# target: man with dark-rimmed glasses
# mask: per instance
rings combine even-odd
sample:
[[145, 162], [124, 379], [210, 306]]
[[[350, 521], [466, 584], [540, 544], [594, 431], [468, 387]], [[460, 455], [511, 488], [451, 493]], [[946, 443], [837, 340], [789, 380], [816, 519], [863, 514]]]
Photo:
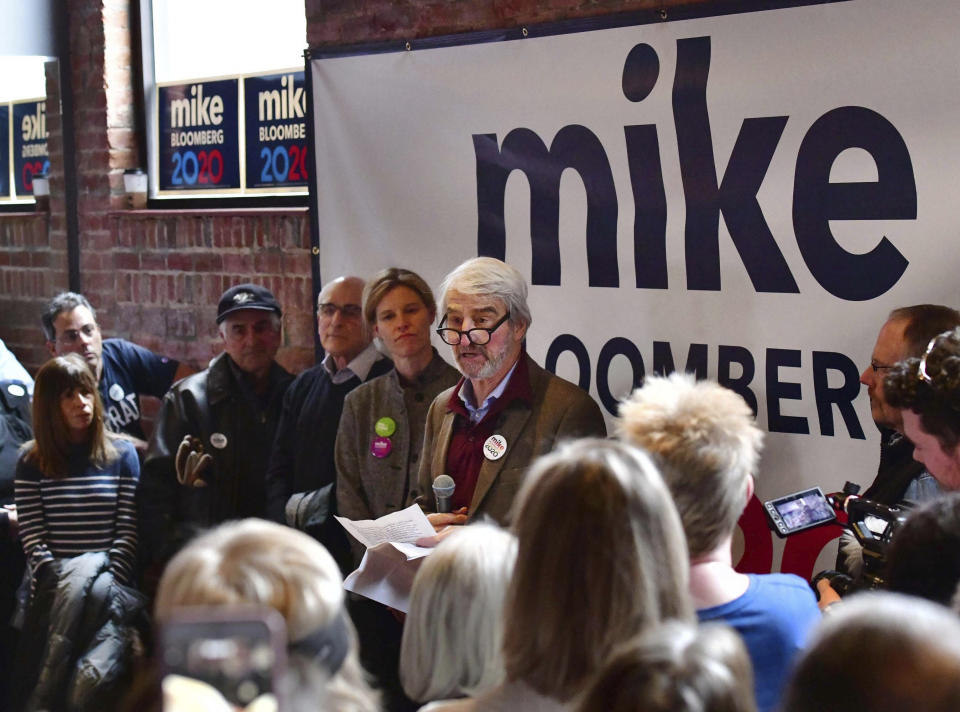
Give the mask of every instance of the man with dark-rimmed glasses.
[[[474, 258], [460, 265], [445, 278], [441, 286], [439, 337], [449, 345], [463, 379], [435, 399], [428, 413], [418, 484], [421, 501], [437, 531], [486, 513], [503, 525], [507, 521], [512, 502], [530, 463], [563, 439], [607, 434], [601, 410], [585, 391], [539, 367], [525, 352], [524, 341], [532, 319], [527, 302], [527, 285], [517, 270], [494, 258]], [[449, 474], [456, 483], [449, 513], [438, 513], [431, 483], [441, 474]]]

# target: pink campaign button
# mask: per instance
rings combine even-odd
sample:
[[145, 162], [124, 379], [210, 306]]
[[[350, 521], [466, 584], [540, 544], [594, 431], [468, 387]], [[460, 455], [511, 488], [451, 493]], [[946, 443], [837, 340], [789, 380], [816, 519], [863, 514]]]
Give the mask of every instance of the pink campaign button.
[[392, 450], [392, 442], [390, 438], [381, 436], [373, 439], [372, 441], [370, 450], [372, 455], [379, 458], [383, 458], [389, 455]]

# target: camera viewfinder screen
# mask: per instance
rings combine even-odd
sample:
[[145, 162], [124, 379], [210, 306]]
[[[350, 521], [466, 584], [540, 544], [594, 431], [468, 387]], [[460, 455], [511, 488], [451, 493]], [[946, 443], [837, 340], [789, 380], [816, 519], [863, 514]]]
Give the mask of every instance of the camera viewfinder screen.
[[774, 506], [788, 529], [793, 530], [805, 528], [834, 519], [835, 515], [833, 510], [819, 489], [813, 489], [798, 493], [787, 500], [776, 502]]

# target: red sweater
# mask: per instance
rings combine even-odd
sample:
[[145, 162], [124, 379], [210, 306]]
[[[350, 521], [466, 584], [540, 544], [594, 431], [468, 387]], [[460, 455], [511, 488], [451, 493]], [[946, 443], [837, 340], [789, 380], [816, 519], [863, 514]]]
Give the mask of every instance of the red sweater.
[[514, 400], [521, 400], [532, 406], [533, 395], [530, 383], [526, 355], [522, 352], [516, 367], [502, 395], [492, 405], [485, 417], [478, 423], [472, 424], [467, 410], [459, 396], [466, 379], [461, 379], [451, 395], [447, 404], [448, 411], [456, 414], [453, 430], [446, 461], [446, 472], [455, 480], [456, 488], [451, 503], [452, 508], [469, 507], [485, 457], [483, 453], [483, 446], [488, 437], [497, 433], [497, 429], [502, 421], [500, 415]]

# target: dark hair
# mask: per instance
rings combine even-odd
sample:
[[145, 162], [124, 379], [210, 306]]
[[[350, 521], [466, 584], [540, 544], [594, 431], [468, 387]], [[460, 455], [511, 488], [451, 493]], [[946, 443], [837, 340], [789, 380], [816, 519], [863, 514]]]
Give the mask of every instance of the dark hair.
[[77, 390], [94, 395], [94, 417], [89, 429], [88, 458], [96, 465], [103, 466], [117, 458], [118, 452], [112, 441], [112, 435], [105, 429], [103, 421], [103, 407], [98, 391], [95, 377], [86, 362], [78, 354], [70, 353], [50, 359], [42, 366], [36, 377], [32, 411], [34, 439], [24, 446], [27, 460], [41, 471], [46, 477], [61, 478], [68, 474], [68, 460], [71, 448], [68, 430], [61, 411], [61, 398]]
[[739, 634], [727, 625], [719, 622], [699, 624], [669, 620], [628, 642], [607, 661], [580, 701], [579, 712], [734, 712], [756, 712], [757, 706], [754, 697], [753, 671], [749, 654]]
[[62, 312], [69, 312], [82, 305], [90, 310], [92, 317], [96, 322], [96, 312], [84, 296], [74, 292], [67, 291], [59, 294], [50, 301], [41, 316], [42, 327], [47, 341], [54, 341], [56, 337], [54, 322], [57, 316]]
[[960, 312], [945, 305], [921, 304], [895, 309], [889, 313], [888, 321], [905, 321], [903, 336], [904, 340], [904, 353], [906, 357], [921, 357], [932, 337], [960, 326]]
[[893, 539], [888, 555], [887, 572], [887, 586], [890, 590], [921, 597], [949, 606], [960, 580], [960, 493], [950, 493], [931, 501], [912, 513]]
[[784, 712], [849, 712], [855, 708], [875, 712], [899, 712], [912, 709], [927, 712], [956, 712], [960, 707], [960, 677], [956, 674], [960, 661], [960, 621], [951, 610], [925, 600], [888, 592], [867, 592], [850, 597], [817, 627], [805, 649], [796, 660], [791, 678], [783, 693], [780, 709]]
[[[887, 402], [893, 407], [912, 410], [918, 414], [924, 430], [934, 436], [945, 450], [953, 448], [960, 442], [960, 328], [937, 335], [923, 358], [910, 358], [895, 365], [884, 382], [884, 391]], [[921, 364], [926, 375], [921, 374]]]

